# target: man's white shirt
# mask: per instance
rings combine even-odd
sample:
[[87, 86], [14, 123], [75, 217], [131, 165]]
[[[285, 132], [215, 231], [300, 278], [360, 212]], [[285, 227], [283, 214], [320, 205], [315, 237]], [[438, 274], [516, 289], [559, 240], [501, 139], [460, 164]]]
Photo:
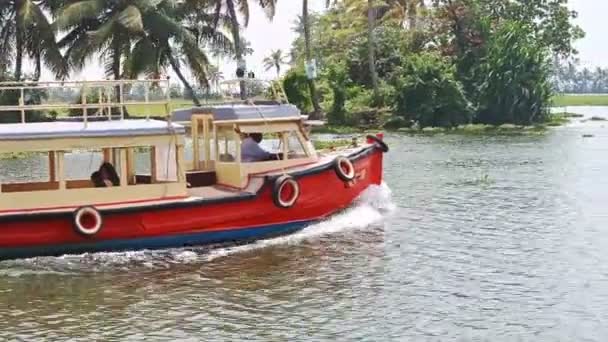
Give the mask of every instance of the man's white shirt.
[[242, 162], [252, 162], [266, 160], [272, 155], [260, 147], [258, 143], [250, 137], [246, 137], [243, 141], [241, 145], [241, 158]]

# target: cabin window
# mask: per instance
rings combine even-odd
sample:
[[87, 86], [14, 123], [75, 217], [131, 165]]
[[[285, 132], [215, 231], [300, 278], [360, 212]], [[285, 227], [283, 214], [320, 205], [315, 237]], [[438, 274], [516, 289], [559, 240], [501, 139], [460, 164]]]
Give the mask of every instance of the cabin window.
[[[25, 153], [4, 153], [0, 154], [0, 190], [5, 193], [14, 192], [42, 191], [59, 189], [59, 185], [56, 174], [56, 165], [54, 159], [49, 152], [27, 152]], [[24, 173], [23, 170], [29, 170]]]
[[[186, 156], [187, 160], [192, 160], [194, 169], [208, 169], [213, 168], [213, 162], [216, 160], [215, 155], [215, 149], [212, 147], [215, 146], [215, 142], [213, 138], [209, 138], [209, 146], [206, 145], [206, 141], [203, 137], [199, 137], [196, 141], [190, 139], [189, 141], [192, 145], [186, 151]], [[194, 144], [197, 144], [199, 153], [198, 161], [194, 159]], [[208, 153], [208, 160], [206, 157]]]
[[[102, 181], [101, 172], [105, 175], [110, 175], [108, 181], [115, 186], [119, 186], [120, 178], [120, 167], [119, 162], [120, 158], [114, 153], [112, 149], [93, 149], [89, 150], [75, 150], [69, 151], [64, 154], [64, 164], [66, 187], [68, 189], [80, 189], [93, 188], [101, 185]], [[102, 167], [105, 162], [109, 163]], [[104, 171], [100, 171], [103, 167]]]
[[156, 180], [159, 182], [175, 182], [178, 180], [177, 157], [176, 145], [172, 144], [167, 145], [159, 145], [154, 147], [155, 152], [154, 161], [154, 169]]
[[308, 157], [306, 150], [303, 145], [298, 135], [295, 131], [291, 131], [291, 132], [284, 133], [287, 135], [288, 157], [290, 159], [304, 158]]
[[92, 173], [98, 170], [104, 160], [104, 152], [100, 149], [95, 150], [75, 150], [64, 153], [65, 173], [65, 178], [67, 181], [74, 180], [89, 180]]
[[234, 133], [231, 131], [221, 131], [217, 133], [217, 147], [219, 159], [220, 162], [235, 162], [237, 159], [237, 147], [236, 143], [234, 139]]

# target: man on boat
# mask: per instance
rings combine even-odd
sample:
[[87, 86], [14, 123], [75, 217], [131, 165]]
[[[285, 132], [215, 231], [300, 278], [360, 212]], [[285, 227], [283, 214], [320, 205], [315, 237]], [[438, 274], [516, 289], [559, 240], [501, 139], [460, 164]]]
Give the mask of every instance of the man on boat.
[[251, 133], [242, 141], [241, 150], [241, 158], [242, 162], [252, 162], [268, 160], [273, 159], [275, 155], [265, 150], [259, 145], [263, 139], [263, 133]]

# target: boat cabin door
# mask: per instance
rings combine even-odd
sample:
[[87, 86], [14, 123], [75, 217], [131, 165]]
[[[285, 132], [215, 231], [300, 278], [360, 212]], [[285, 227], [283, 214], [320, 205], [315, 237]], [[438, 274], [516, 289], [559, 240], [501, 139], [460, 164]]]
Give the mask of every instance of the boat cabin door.
[[210, 114], [195, 114], [191, 116], [191, 132], [193, 148], [193, 159], [191, 171], [215, 171], [215, 159], [212, 153], [212, 142], [213, 116]]

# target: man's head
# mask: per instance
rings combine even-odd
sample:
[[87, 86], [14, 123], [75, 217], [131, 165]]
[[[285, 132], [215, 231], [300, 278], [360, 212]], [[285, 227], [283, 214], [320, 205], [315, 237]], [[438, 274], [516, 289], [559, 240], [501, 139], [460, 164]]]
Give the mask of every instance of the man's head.
[[263, 134], [259, 133], [252, 133], [248, 135], [257, 143], [259, 143], [261, 142], [263, 138]]

